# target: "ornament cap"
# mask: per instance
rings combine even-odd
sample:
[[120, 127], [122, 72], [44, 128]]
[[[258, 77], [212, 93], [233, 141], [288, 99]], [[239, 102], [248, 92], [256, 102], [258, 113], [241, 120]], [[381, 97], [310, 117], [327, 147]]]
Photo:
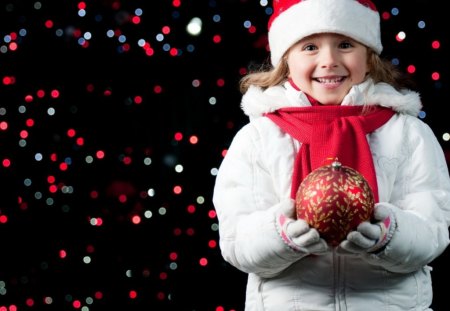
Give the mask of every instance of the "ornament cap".
[[342, 166], [342, 163], [338, 161], [338, 160], [337, 156], [331, 164], [332, 169], [335, 170], [340, 170]]

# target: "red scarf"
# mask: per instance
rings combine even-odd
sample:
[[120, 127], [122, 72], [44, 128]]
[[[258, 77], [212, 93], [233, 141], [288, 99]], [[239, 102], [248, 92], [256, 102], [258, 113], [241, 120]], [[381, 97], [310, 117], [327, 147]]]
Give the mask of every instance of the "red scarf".
[[375, 202], [378, 202], [378, 190], [375, 170], [371, 151], [366, 136], [387, 122], [395, 113], [392, 109], [376, 106], [371, 106], [366, 114], [362, 113], [363, 106], [343, 106], [325, 105], [327, 106], [296, 107], [282, 108], [274, 112], [265, 115], [278, 125], [283, 130], [302, 143], [301, 147], [295, 159], [292, 185], [291, 190], [291, 197], [295, 199], [296, 193], [301, 182], [311, 171], [325, 164], [327, 159], [338, 159], [341, 163], [356, 170], [366, 178], [374, 194]]

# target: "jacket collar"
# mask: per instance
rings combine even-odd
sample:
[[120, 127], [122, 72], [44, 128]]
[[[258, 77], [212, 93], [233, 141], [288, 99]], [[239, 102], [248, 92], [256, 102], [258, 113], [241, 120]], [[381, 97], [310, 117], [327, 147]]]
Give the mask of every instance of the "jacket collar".
[[[422, 108], [422, 104], [418, 93], [407, 89], [400, 91], [395, 90], [391, 85], [384, 83], [373, 84], [373, 80], [369, 79], [362, 83], [354, 86], [345, 97], [341, 105], [378, 105], [391, 108], [397, 112], [417, 116]], [[259, 87], [251, 86], [242, 98], [241, 107], [246, 115], [251, 119], [263, 116], [265, 113], [269, 113], [285, 107], [300, 107], [311, 106], [305, 94], [301, 91], [295, 89], [288, 81], [282, 85], [271, 87], [265, 90]]]

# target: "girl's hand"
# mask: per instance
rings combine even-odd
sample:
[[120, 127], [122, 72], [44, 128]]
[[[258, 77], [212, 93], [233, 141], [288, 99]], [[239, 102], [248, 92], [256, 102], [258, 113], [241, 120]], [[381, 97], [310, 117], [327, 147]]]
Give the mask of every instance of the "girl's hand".
[[351, 232], [347, 235], [347, 239], [340, 243], [338, 247], [338, 252], [345, 253], [359, 253], [366, 252], [371, 253], [379, 251], [391, 240], [396, 228], [396, 223], [394, 215], [388, 203], [378, 203], [375, 205], [374, 216], [375, 221], [374, 223], [367, 221], [361, 223], [356, 230]]
[[325, 240], [321, 238], [319, 233], [315, 228], [311, 228], [305, 220], [301, 219], [294, 219], [295, 211], [295, 202], [291, 200], [281, 206], [280, 210], [276, 216], [276, 220], [277, 230], [284, 243], [290, 248], [295, 251], [304, 254], [313, 254], [318, 255], [327, 252], [329, 248]]

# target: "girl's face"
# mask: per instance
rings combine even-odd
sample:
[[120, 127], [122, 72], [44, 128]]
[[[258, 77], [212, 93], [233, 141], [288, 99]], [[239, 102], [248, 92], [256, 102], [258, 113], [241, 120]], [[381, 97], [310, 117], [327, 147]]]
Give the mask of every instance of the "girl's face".
[[324, 105], [339, 105], [352, 86], [363, 82], [369, 70], [368, 63], [367, 48], [358, 42], [348, 37], [341, 35], [329, 33], [317, 34], [304, 38], [294, 45], [288, 52], [286, 60], [289, 68], [289, 76], [297, 87]]

